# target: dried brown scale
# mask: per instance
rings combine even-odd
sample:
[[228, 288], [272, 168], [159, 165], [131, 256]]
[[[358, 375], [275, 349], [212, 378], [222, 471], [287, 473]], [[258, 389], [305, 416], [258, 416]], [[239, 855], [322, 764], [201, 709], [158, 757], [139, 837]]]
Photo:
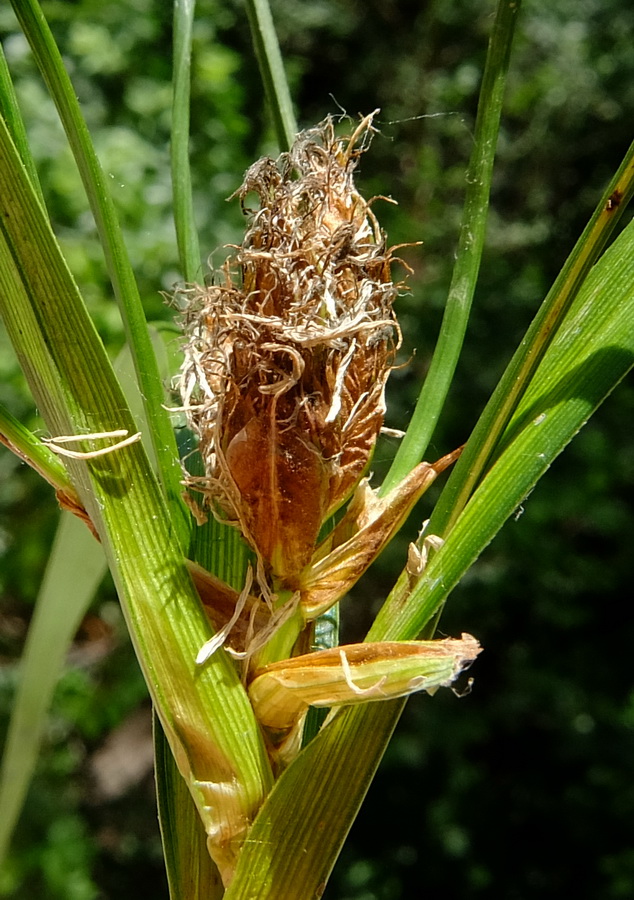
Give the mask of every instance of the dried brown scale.
[[[249, 169], [237, 194], [251, 218], [243, 243], [224, 268], [224, 283], [207, 288], [190, 286], [184, 318], [188, 341], [180, 388], [191, 426], [198, 436], [207, 475], [189, 480], [215, 514], [238, 525], [262, 561], [272, 584], [295, 590], [302, 570], [309, 564], [323, 520], [349, 497], [369, 462], [384, 416], [384, 388], [401, 336], [391, 307], [399, 288], [391, 282], [391, 256], [374, 215], [354, 187], [353, 174], [359, 152], [353, 140], [336, 138], [331, 119], [299, 136], [292, 150], [277, 160], [261, 159]], [[370, 116], [359, 126], [355, 137], [367, 138], [372, 130]], [[247, 196], [254, 193], [260, 198], [259, 210], [247, 210]]]

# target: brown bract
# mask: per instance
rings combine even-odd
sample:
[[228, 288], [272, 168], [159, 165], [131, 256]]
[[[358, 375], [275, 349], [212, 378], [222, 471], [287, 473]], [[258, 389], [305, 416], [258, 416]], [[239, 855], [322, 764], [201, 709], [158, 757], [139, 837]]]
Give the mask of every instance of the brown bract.
[[[291, 151], [276, 160], [262, 158], [248, 170], [238, 194], [250, 221], [243, 243], [225, 265], [222, 283], [209, 287], [192, 286], [185, 291], [188, 301], [184, 316], [187, 341], [180, 391], [191, 428], [197, 433], [206, 475], [188, 479], [214, 513], [240, 527], [274, 584], [295, 591], [301, 571], [309, 564], [323, 521], [350, 496], [367, 466], [384, 419], [384, 387], [401, 337], [391, 306], [398, 290], [391, 280], [391, 252], [369, 206], [355, 188], [352, 172], [372, 130], [371, 116], [362, 121], [352, 138], [336, 138], [331, 119], [299, 135]], [[258, 195], [258, 209], [245, 209], [250, 195]]]

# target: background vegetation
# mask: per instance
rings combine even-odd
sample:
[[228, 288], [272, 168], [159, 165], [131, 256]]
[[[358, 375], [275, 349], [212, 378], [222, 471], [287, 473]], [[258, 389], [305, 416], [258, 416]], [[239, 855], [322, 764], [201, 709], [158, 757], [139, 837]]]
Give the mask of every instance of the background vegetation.
[[[634, 897], [633, 817], [634, 699], [630, 663], [634, 632], [630, 609], [634, 453], [632, 384], [626, 383], [606, 402], [456, 591], [440, 626], [443, 633], [473, 632], [484, 645], [471, 697], [413, 698], [324, 896], [335, 900], [393, 900], [422, 896], [554, 899], [574, 881], [579, 899]], [[397, 308], [406, 340], [402, 369], [393, 374], [388, 391], [388, 424], [396, 428], [407, 420], [433, 348], [451, 270], [479, 83], [493, 9], [489, 1], [416, 3], [405, 0], [278, 0], [273, 9], [302, 127], [342, 107], [353, 116], [380, 107], [381, 131], [362, 163], [363, 193], [391, 195], [400, 206], [376, 205], [391, 242], [424, 240], [402, 254], [415, 271]], [[461, 444], [629, 143], [634, 102], [633, 10], [622, 0], [527, 1], [518, 28], [500, 144], [488, 243], [468, 339], [447, 412], [433, 441], [435, 457]], [[130, 897], [140, 888], [157, 898], [167, 896], [152, 797], [148, 702], [109, 581], [105, 583], [81, 629], [55, 698], [45, 749], [16, 838], [10, 863], [0, 877], [0, 896], [74, 899]], [[169, 140], [171, 9], [149, 0], [80, 0], [44, 9], [61, 46], [115, 197], [147, 310], [169, 331], [173, 316], [160, 295], [180, 279], [170, 215]], [[200, 240], [216, 267], [241, 226], [238, 203], [225, 203], [253, 158], [275, 150], [243, 8], [226, 0], [199, 0], [193, 73], [192, 150]], [[52, 215], [72, 267], [113, 356], [123, 343], [118, 313], [108, 289], [92, 222], [61, 129], [9, 12], [0, 9], [0, 26]], [[0, 728], [5, 728], [25, 632], [58, 517], [49, 488], [6, 451], [0, 455]], [[344, 637], [359, 637], [392, 582], [411, 535], [405, 531], [357, 588], [346, 608]], [[38, 418], [4, 335], [0, 331], [0, 400], [32, 428]], [[123, 769], [112, 755], [123, 746], [124, 758], [139, 764], [116, 785], [107, 776]], [[395, 447], [386, 439], [378, 448], [374, 469], [378, 474]]]

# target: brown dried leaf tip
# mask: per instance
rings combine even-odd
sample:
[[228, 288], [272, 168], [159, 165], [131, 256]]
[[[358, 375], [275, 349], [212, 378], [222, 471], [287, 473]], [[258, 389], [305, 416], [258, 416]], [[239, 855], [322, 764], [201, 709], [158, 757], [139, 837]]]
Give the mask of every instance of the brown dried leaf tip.
[[[224, 266], [224, 282], [213, 287], [190, 286], [184, 326], [188, 337], [180, 389], [191, 427], [197, 435], [206, 473], [203, 478], [189, 478], [189, 487], [201, 491], [213, 512], [240, 527], [275, 586], [296, 590], [300, 573], [310, 561], [322, 522], [349, 497], [367, 466], [384, 417], [384, 388], [401, 336], [391, 307], [399, 289], [391, 280], [392, 253], [369, 205], [355, 189], [353, 172], [372, 132], [372, 116], [366, 117], [350, 138], [337, 138], [330, 117], [315, 128], [299, 134], [290, 152], [276, 159], [262, 158], [249, 169], [237, 194], [250, 220], [243, 243]], [[250, 194], [259, 195], [259, 209], [247, 211], [245, 202]]]

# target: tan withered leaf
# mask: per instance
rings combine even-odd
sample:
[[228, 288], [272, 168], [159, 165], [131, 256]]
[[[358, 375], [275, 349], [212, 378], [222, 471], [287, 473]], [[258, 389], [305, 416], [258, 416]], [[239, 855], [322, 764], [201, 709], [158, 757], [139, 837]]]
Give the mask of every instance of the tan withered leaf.
[[353, 586], [398, 530], [414, 505], [439, 474], [457, 459], [462, 450], [458, 449], [432, 464], [420, 463], [394, 490], [382, 499], [364, 483], [359, 486], [343, 518], [316, 552], [315, 557], [302, 575], [300, 586], [302, 610], [306, 619], [311, 620], [326, 611]]
[[451, 685], [463, 670], [469, 666], [481, 650], [478, 640], [464, 633], [461, 638], [430, 641], [369, 643], [346, 645], [330, 650], [321, 651], [272, 664], [257, 672], [248, 689], [250, 698], [259, 721], [270, 730], [282, 735], [301, 720], [309, 706], [332, 707], [399, 697], [419, 691], [433, 692], [439, 687]]
[[243, 651], [253, 633], [261, 632], [267, 628], [270, 622], [270, 613], [265, 604], [257, 597], [248, 595], [238, 617], [234, 616], [239, 603], [240, 593], [196, 563], [187, 559], [187, 565], [209, 620], [215, 632], [222, 632], [231, 621], [231, 628], [226, 640], [226, 645], [239, 652]]

